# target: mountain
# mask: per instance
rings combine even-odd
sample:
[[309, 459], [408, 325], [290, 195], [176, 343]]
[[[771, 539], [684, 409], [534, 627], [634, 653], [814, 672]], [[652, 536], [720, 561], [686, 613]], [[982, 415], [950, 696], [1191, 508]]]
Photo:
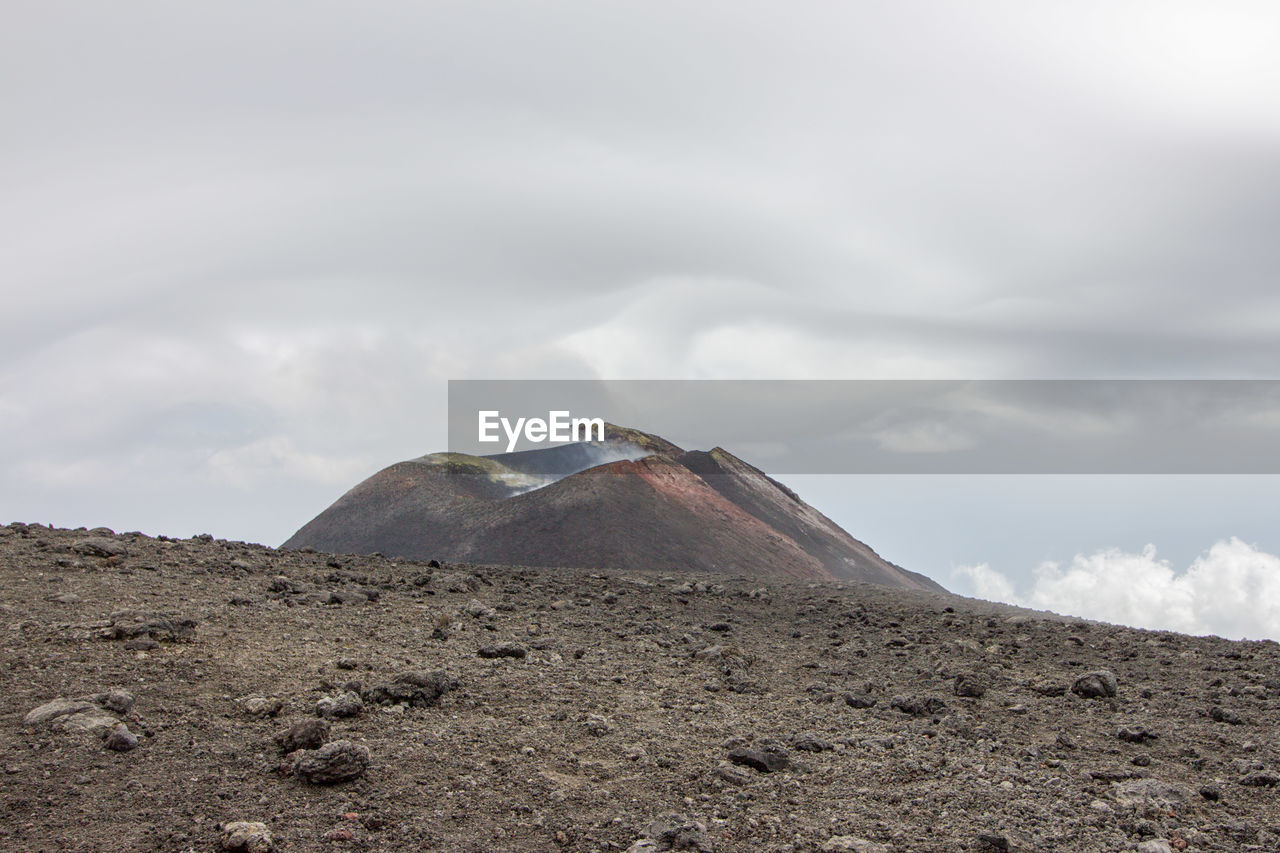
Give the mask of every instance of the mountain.
[[749, 576], [861, 581], [896, 587], [942, 591], [932, 580], [889, 563], [777, 481], [725, 450], [686, 451], [658, 436], [610, 425], [602, 442], [586, 442], [487, 456], [440, 452], [392, 465], [357, 485], [286, 541], [282, 547], [476, 563], [672, 571], [706, 571]]

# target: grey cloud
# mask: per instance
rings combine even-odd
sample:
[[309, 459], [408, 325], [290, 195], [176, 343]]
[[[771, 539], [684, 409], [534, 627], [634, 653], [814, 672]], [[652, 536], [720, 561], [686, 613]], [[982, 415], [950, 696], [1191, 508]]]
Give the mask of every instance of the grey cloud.
[[[1280, 266], [1279, 64], [1249, 35], [1274, 19], [1268, 3], [1210, 10], [1196, 4], [1075, 4], [1069, 13], [1024, 3], [17, 3], [0, 34], [0, 87], [7, 119], [0, 145], [0, 426], [24, 460], [24, 488], [36, 488], [42, 469], [113, 470], [114, 488], [86, 481], [75, 505], [108, 504], [112, 488], [144, 492], [165, 482], [190, 500], [195, 518], [213, 502], [208, 460], [298, 483], [304, 470], [337, 484], [317, 458], [387, 460], [434, 449], [443, 438], [443, 378], [460, 376], [1271, 376], [1280, 308], [1271, 285]], [[276, 510], [281, 538], [300, 514]], [[17, 472], [19, 453], [0, 453], [0, 465]], [[19, 498], [0, 503], [0, 511], [23, 517]], [[73, 499], [49, 485], [49, 507]]]

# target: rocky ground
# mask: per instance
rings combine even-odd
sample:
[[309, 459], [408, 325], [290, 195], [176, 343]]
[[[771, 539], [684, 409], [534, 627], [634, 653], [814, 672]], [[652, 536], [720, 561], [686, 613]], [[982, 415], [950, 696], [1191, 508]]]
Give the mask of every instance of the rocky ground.
[[20, 851], [663, 851], [1232, 851], [1280, 849], [1280, 758], [1274, 733], [1280, 705], [1280, 646], [1271, 642], [1229, 642], [1060, 619], [948, 596], [859, 585], [768, 582], [743, 578], [428, 564], [274, 549], [201, 537], [184, 540], [15, 524], [0, 528], [0, 766], [0, 849]]

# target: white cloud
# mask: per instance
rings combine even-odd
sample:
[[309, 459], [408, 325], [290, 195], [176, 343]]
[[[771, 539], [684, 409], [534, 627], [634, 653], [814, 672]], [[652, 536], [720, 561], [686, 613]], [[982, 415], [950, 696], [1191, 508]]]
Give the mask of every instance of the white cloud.
[[1020, 594], [1006, 575], [986, 564], [960, 566], [952, 572], [952, 580], [976, 597], [1143, 628], [1171, 630], [1193, 634], [1215, 634], [1232, 639], [1280, 638], [1280, 558], [1233, 537], [1216, 543], [1180, 574], [1165, 560], [1159, 559], [1152, 544], [1137, 554], [1109, 548], [1090, 555], [1077, 555], [1066, 566], [1046, 561], [1036, 570], [1031, 588]]

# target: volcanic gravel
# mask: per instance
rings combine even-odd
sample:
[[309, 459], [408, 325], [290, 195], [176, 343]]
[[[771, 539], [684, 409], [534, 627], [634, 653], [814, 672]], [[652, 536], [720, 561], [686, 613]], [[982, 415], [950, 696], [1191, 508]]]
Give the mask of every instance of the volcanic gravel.
[[0, 850], [29, 851], [821, 851], [1274, 851], [1280, 848], [1280, 759], [1275, 734], [1280, 712], [1280, 646], [1115, 627], [938, 594], [862, 585], [706, 575], [433, 564], [268, 548], [202, 536], [184, 540], [13, 524], [0, 528], [0, 815]]

